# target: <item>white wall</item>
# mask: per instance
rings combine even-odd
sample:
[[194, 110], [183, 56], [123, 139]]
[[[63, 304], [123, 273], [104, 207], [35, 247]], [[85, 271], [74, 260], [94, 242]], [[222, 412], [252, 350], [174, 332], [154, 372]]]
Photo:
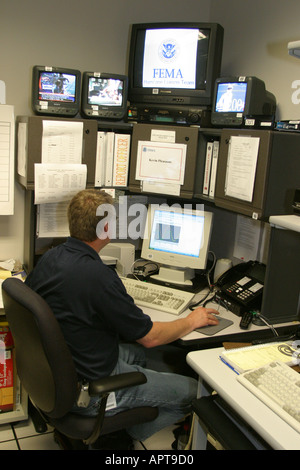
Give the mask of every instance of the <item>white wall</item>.
[[[6, 82], [6, 103], [15, 106], [15, 115], [32, 114], [30, 104], [31, 67], [35, 64], [73, 67], [82, 70], [96, 70], [119, 73], [126, 73], [126, 61], [129, 24], [137, 22], [173, 20], [182, 21], [211, 21], [221, 23], [225, 29], [222, 74], [255, 75], [264, 80], [268, 90], [274, 93], [278, 102], [278, 117], [286, 119], [300, 117], [299, 106], [292, 103], [292, 82], [300, 78], [300, 61], [287, 55], [287, 45], [289, 41], [300, 39], [300, 3], [293, 0], [182, 0], [115, 0], [111, 2], [104, 0], [52, 0], [50, 3], [44, 0], [2, 0], [0, 14], [0, 79]], [[0, 216], [0, 260], [14, 257], [23, 261], [24, 201], [24, 190], [16, 183], [14, 216]]]

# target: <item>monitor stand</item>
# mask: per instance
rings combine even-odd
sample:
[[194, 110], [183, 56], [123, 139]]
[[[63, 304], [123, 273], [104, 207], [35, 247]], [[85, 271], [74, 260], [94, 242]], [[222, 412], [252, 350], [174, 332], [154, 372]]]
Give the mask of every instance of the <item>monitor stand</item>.
[[159, 274], [151, 275], [148, 280], [150, 282], [159, 284], [163, 285], [177, 289], [192, 292], [197, 292], [207, 286], [207, 279], [205, 275], [195, 275], [195, 271], [189, 268], [183, 269], [179, 269], [168, 267], [161, 266], [159, 269]]
[[159, 269], [159, 273], [151, 276], [151, 278], [163, 282], [178, 285], [192, 286], [192, 280], [195, 276], [194, 270], [189, 268], [183, 269], [178, 269], [169, 267], [165, 267], [161, 266]]

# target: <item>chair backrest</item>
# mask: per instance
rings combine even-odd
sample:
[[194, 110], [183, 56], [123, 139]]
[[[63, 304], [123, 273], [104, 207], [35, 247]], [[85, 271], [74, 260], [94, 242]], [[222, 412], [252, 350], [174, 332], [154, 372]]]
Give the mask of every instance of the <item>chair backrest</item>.
[[70, 411], [76, 400], [78, 381], [76, 372], [70, 352], [66, 344], [58, 323], [51, 309], [44, 299], [20, 280], [12, 277], [5, 280], [2, 285], [2, 293], [5, 312], [14, 341], [16, 360], [17, 372], [22, 384], [29, 395], [34, 405], [51, 418], [60, 418]]

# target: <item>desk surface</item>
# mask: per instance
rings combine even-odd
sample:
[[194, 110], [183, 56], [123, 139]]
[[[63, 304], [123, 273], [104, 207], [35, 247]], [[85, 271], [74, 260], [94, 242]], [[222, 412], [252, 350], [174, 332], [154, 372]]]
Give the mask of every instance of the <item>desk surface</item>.
[[216, 349], [201, 350], [190, 352], [187, 356], [187, 362], [197, 373], [200, 377], [212, 387], [269, 445], [274, 449], [289, 450], [300, 450], [300, 434], [287, 424], [262, 402], [253, 395], [237, 381], [237, 375], [219, 359], [220, 352], [225, 348], [214, 348]]
[[[178, 341], [185, 346], [207, 347], [206, 346], [213, 347], [217, 344], [221, 345], [225, 341], [231, 341], [248, 342], [259, 337], [270, 337], [274, 336], [271, 330], [268, 326], [258, 326], [251, 323], [247, 330], [242, 330], [239, 326], [241, 318], [228, 310], [221, 306], [220, 307], [214, 303], [210, 303], [206, 305], [219, 311], [219, 316], [231, 320], [233, 324], [212, 336], [210, 336], [194, 331], [183, 337]], [[170, 314], [150, 308], [142, 307], [143, 311], [149, 315], [153, 321], [173, 321], [188, 315], [191, 310], [187, 310], [180, 315], [179, 316]], [[289, 331], [297, 328], [300, 322], [289, 322], [275, 325], [275, 328], [280, 335], [285, 334], [289, 334]], [[200, 293], [197, 296], [205, 295]]]

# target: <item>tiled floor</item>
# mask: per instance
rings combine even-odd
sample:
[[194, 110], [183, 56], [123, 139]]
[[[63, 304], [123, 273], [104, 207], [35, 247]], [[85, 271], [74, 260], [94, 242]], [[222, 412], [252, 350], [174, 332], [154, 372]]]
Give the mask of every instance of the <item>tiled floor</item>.
[[[0, 450], [60, 450], [60, 448], [54, 440], [53, 433], [50, 428], [48, 432], [40, 434], [36, 432], [31, 420], [19, 422], [18, 424], [8, 424], [0, 425]], [[174, 436], [172, 432], [173, 427], [167, 428], [154, 435], [142, 443], [138, 442], [135, 443], [135, 450], [172, 450], [171, 444], [174, 440]]]

